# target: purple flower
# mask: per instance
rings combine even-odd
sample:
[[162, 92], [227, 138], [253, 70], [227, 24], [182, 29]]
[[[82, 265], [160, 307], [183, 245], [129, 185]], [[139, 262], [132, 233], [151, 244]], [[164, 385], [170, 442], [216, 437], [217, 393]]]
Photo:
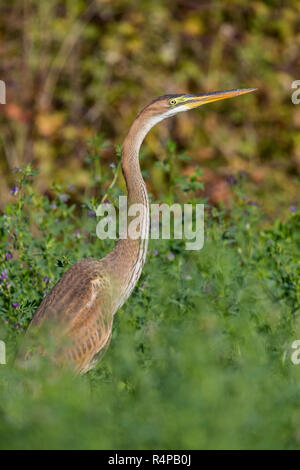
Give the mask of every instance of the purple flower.
[[44, 279], [44, 282], [48, 284], [48, 283], [52, 282], [52, 278], [47, 277], [49, 276], [44, 276], [43, 281]]
[[292, 205], [289, 207], [290, 211], [290, 212], [295, 213], [297, 209], [297, 206], [296, 205]]
[[232, 175], [232, 174], [228, 176], [227, 179], [227, 183], [231, 186], [237, 184], [237, 180], [234, 175]]
[[111, 168], [115, 168], [115, 162], [114, 164], [113, 162], [109, 164], [110, 169]]
[[70, 196], [64, 193], [60, 194], [58, 196], [61, 202], [67, 202], [69, 200]]
[[12, 303], [13, 308], [18, 308], [19, 306], [19, 304], [17, 303]]
[[12, 171], [13, 173], [17, 173], [22, 172], [22, 169], [17, 167], [15, 167]]
[[167, 259], [171, 261], [174, 260], [175, 256], [174, 253], [170, 252], [167, 257]]
[[14, 323], [13, 327], [16, 328], [20, 328], [21, 326], [19, 322], [15, 322], [17, 323]]
[[92, 210], [88, 212], [88, 216], [90, 217], [94, 217], [95, 216], [95, 212]]
[[13, 258], [13, 257], [12, 253], [8, 252], [6, 253], [5, 254], [5, 261], [6, 261]]
[[152, 254], [155, 256], [159, 255], [158, 254], [158, 249], [157, 251], [156, 249], [152, 251]]
[[7, 269], [5, 269], [1, 272], [0, 277], [0, 279], [3, 280], [7, 278]]
[[56, 209], [57, 207], [55, 203], [51, 203], [53, 204], [50, 204], [50, 208], [52, 209]]
[[19, 188], [18, 186], [13, 186], [10, 190], [10, 192], [12, 195], [16, 195], [18, 193], [19, 189]]

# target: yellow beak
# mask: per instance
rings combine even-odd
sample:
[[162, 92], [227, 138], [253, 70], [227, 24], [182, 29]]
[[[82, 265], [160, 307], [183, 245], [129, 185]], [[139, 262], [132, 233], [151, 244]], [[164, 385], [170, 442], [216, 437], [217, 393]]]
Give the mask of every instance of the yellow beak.
[[197, 95], [193, 95], [187, 98], [186, 105], [191, 109], [208, 103], [234, 97], [240, 95], [252, 92], [257, 90], [257, 88], [250, 88], [246, 89], [238, 89], [222, 91], [214, 92], [205, 94]]

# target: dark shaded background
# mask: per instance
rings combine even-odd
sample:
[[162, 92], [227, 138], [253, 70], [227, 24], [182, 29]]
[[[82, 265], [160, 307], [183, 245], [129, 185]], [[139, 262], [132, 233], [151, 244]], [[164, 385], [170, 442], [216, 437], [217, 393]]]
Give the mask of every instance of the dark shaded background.
[[191, 113], [185, 113], [155, 128], [146, 140], [144, 167], [150, 170], [147, 184], [163, 200], [166, 185], [163, 176], [152, 164], [158, 159], [163, 159], [167, 141], [170, 137], [194, 159], [182, 166], [182, 173], [189, 174], [195, 166], [203, 166], [207, 193], [213, 203], [230, 200], [230, 188], [227, 181], [229, 175], [244, 171], [249, 173], [248, 192], [262, 203], [269, 214], [279, 214], [298, 201], [296, 177], [300, 164], [300, 107], [291, 103], [292, 81], [299, 79], [300, 51], [300, 9], [298, 1], [248, 1], [238, 0], [229, 2], [185, 0], [110, 0], [80, 1], [13, 0], [0, 7], [0, 76], [7, 84], [7, 105], [1, 105], [1, 162], [0, 191], [2, 209], [10, 196], [9, 189], [13, 182], [12, 169], [32, 160], [40, 172], [39, 189], [46, 192], [53, 180], [75, 185], [74, 198], [87, 185], [86, 139], [100, 132], [110, 141], [101, 158], [104, 166], [116, 160], [114, 145], [122, 143], [127, 130], [138, 111], [157, 95], [175, 92], [199, 92], [242, 87], [256, 87], [260, 90], [254, 95], [211, 105]]

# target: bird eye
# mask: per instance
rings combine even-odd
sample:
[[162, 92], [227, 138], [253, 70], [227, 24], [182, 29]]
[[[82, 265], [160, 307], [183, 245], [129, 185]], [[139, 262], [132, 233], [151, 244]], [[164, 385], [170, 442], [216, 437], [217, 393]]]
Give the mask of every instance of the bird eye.
[[170, 99], [169, 102], [169, 104], [173, 106], [177, 103], [176, 99]]

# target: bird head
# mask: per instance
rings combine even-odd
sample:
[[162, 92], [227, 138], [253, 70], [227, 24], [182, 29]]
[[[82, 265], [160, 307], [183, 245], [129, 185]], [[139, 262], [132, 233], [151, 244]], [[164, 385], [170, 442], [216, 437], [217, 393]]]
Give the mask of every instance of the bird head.
[[256, 88], [249, 88], [245, 89], [237, 89], [207, 93], [197, 94], [199, 95], [187, 94], [177, 94], [161, 96], [151, 102], [142, 112], [152, 116], [154, 121], [158, 122], [181, 112], [197, 108], [205, 104], [225, 99], [252, 92], [256, 90]]

